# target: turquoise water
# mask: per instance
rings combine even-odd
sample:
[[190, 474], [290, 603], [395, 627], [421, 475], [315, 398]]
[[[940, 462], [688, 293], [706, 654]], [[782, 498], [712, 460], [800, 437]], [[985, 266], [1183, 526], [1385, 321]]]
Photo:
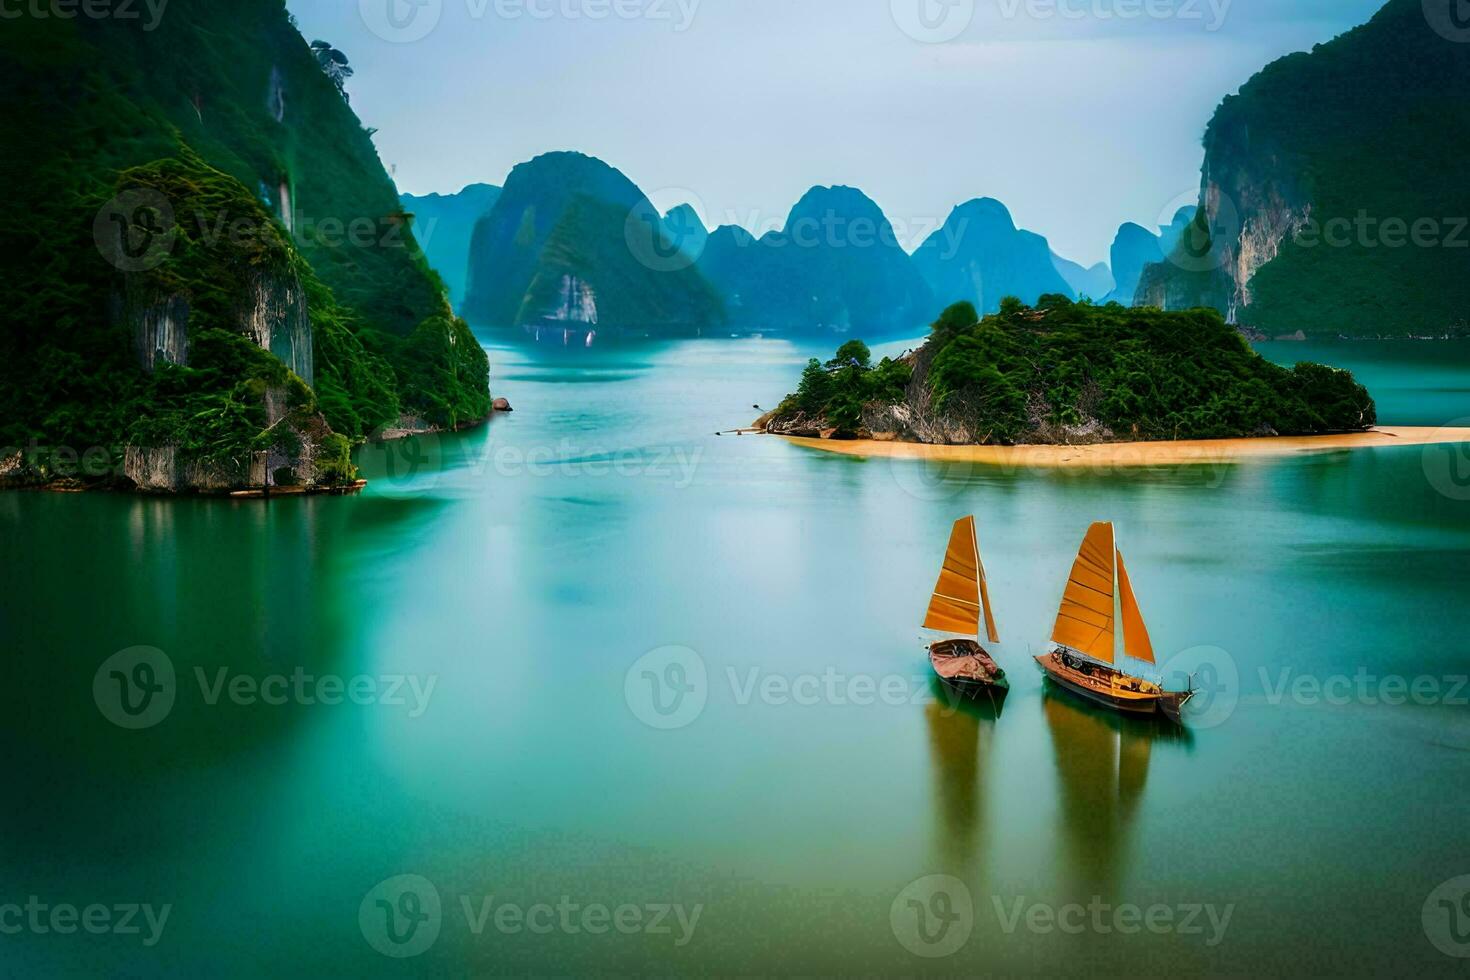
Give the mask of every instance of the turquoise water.
[[[0, 837], [0, 902], [171, 906], [159, 935], [0, 934], [6, 972], [261, 974], [912, 973], [1180, 974], [1463, 970], [1435, 946], [1423, 915], [1432, 891], [1470, 870], [1470, 689], [1454, 689], [1470, 665], [1463, 624], [1470, 573], [1470, 494], [1449, 451], [1396, 448], [1203, 469], [1046, 473], [833, 457], [762, 437], [715, 436], [776, 403], [813, 350], [774, 340], [729, 340], [573, 351], [494, 344], [495, 387], [519, 408], [480, 431], [367, 453], [371, 490], [360, 498], [238, 502], [0, 494], [0, 621], [13, 674], [3, 711], [9, 788]], [[1066, 571], [1089, 521], [1113, 519], [1157, 647], [1205, 686], [1187, 733], [1122, 721], [1045, 692], [1027, 654], [1046, 642]], [[1013, 691], [1001, 709], [953, 708], [930, 688], [919, 622], [952, 521], [975, 512]], [[1470, 357], [1462, 345], [1337, 350], [1379, 390], [1383, 421], [1435, 424], [1470, 415]], [[151, 728], [121, 728], [105, 660], [136, 646], [156, 648], [174, 670], [173, 704]], [[244, 689], [299, 670], [316, 678], [381, 678], [359, 705], [289, 694], [279, 706], [211, 690], [240, 676]], [[416, 959], [384, 957], [382, 896], [401, 927], [415, 911], [439, 931]], [[545, 933], [515, 928], [515, 909], [576, 904]], [[391, 880], [405, 874], [430, 882], [440, 906], [402, 904]], [[629, 907], [626, 931], [582, 928], [587, 906]], [[1085, 906], [1160, 908], [1154, 932]], [[1395, 680], [1430, 679], [1420, 698], [1393, 698]], [[1322, 356], [1299, 345], [1267, 345], [1272, 357]], [[484, 902], [513, 911], [475, 931]], [[1347, 696], [1311, 697], [1312, 681]]]

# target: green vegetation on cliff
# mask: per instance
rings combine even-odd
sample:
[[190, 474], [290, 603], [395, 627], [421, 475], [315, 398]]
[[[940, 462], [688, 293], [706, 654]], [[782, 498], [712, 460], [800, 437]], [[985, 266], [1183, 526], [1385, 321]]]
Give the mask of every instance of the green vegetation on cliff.
[[856, 357], [851, 342], [826, 366], [810, 363], [800, 389], [779, 408], [770, 424], [772, 431], [830, 429], [851, 437], [865, 429], [915, 441], [998, 444], [1173, 440], [1357, 430], [1376, 424], [1376, 409], [1366, 390], [1347, 372], [1304, 362], [1289, 370], [1262, 359], [1213, 309], [1176, 312], [1077, 303], [1049, 294], [1034, 309], [1008, 297], [998, 314], [979, 319], [969, 302], [952, 306], [940, 317], [923, 349], [903, 360], [872, 365], [864, 346]]
[[1389, 0], [1370, 22], [1326, 43], [1271, 63], [1219, 106], [1205, 134], [1205, 180], [1198, 226], [1168, 262], [1147, 269], [1138, 302], [1175, 308], [1206, 304], [1233, 313], [1241, 324], [1274, 336], [1295, 333], [1358, 336], [1440, 335], [1470, 331], [1470, 183], [1463, 178], [1470, 150], [1470, 50], [1453, 1]]
[[0, 127], [7, 133], [0, 174], [11, 203], [0, 219], [0, 247], [8, 270], [0, 285], [0, 446], [103, 447], [115, 470], [123, 446], [176, 447], [185, 459], [215, 463], [268, 449], [289, 458], [299, 439], [269, 431], [284, 412], [298, 431], [312, 415], [331, 424], [309, 426], [318, 476], [342, 475], [347, 443], [408, 415], [448, 428], [483, 418], [489, 412], [488, 361], [467, 327], [450, 313], [441, 283], [412, 239], [392, 185], [365, 131], [290, 20], [282, 0], [177, 4], [149, 30], [144, 20], [19, 17], [0, 31]]

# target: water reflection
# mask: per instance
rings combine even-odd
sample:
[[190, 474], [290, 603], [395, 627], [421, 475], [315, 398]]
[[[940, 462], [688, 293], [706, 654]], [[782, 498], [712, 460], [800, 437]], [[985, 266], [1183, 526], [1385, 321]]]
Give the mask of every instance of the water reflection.
[[1131, 854], [1135, 819], [1147, 787], [1151, 759], [1155, 744], [1188, 747], [1193, 739], [1189, 731], [1162, 718], [1135, 718], [1092, 708], [1071, 695], [1048, 686], [1043, 693], [1043, 714], [1051, 737], [1058, 780], [1061, 814], [1060, 827], [1074, 896], [1112, 895]]
[[932, 699], [925, 709], [936, 797], [936, 849], [946, 867], [974, 870], [973, 865], [981, 851], [987, 818], [987, 790], [995, 728], [1003, 707], [1004, 699], [987, 697], [976, 699], [961, 698], [936, 678], [931, 678]]

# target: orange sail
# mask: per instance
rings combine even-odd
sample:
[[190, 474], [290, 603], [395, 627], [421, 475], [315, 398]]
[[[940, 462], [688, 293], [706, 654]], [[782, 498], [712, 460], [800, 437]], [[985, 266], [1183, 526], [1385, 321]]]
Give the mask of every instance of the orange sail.
[[962, 635], [979, 635], [982, 613], [991, 642], [1000, 642], [991, 611], [984, 570], [979, 557], [974, 517], [966, 517], [955, 524], [938, 581], [935, 587], [924, 623], [925, 628]]
[[1093, 524], [1084, 540], [1065, 590], [1053, 636], [1053, 641], [1109, 665], [1115, 661], [1115, 580], [1114, 557], [1116, 553], [1113, 524], [1108, 523]]
[[1122, 554], [1119, 550], [1116, 554], [1124, 649], [1128, 656], [1152, 664], [1156, 662], [1150, 636], [1139, 609], [1131, 583], [1127, 573]]

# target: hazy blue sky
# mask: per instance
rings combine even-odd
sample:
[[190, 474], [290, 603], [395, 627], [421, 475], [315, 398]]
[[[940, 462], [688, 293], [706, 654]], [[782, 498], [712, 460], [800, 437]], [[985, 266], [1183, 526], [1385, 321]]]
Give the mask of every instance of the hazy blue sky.
[[1371, 16], [1383, 0], [288, 0], [308, 39], [322, 37], [347, 52], [358, 73], [348, 86], [355, 106], [404, 192], [454, 191], [471, 182], [501, 183], [514, 165], [547, 150], [576, 149], [598, 156], [623, 171], [664, 208], [690, 199], [712, 224], [737, 223], [761, 231], [780, 226], [793, 202], [813, 184], [845, 183], [862, 188], [883, 207], [903, 237], [921, 236], [964, 199], [992, 195], [1009, 205], [1019, 224], [1048, 236], [1057, 252], [1087, 263], [1104, 259], [1118, 225], [1127, 219], [1150, 225], [1195, 197], [1202, 154], [1199, 139], [1216, 103], [1273, 58], [1326, 40]]

